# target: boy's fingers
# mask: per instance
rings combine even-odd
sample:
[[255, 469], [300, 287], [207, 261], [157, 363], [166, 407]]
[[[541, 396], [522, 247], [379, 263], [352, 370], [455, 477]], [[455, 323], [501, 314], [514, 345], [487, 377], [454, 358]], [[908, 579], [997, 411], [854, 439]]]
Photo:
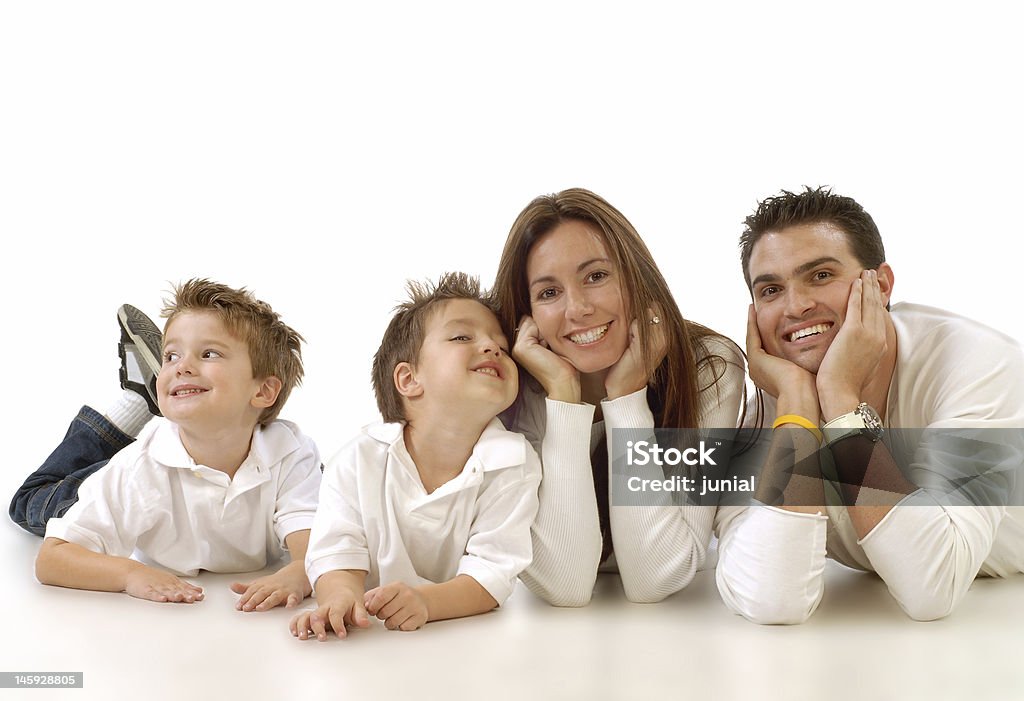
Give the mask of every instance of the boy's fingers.
[[272, 592], [257, 605], [253, 606], [256, 610], [263, 611], [273, 608], [279, 605], [286, 596], [286, 592], [279, 590]]
[[[332, 608], [329, 612], [329, 618], [331, 626], [339, 639], [343, 639], [347, 636], [347, 632], [344, 618], [345, 616], [345, 612]], [[322, 640], [326, 639], [326, 636], [320, 639]]]
[[307, 611], [294, 617], [290, 624], [290, 629], [293, 635], [304, 640], [308, 638], [308, 634], [310, 630], [310, 612]]
[[376, 588], [369, 590], [364, 594], [363, 601], [364, 608], [372, 614], [375, 614], [378, 607], [377, 600], [377, 596], [380, 588], [376, 586]]
[[326, 639], [327, 627], [327, 622], [322, 614], [318, 611], [312, 614], [309, 620], [309, 628], [318, 639], [322, 641]]

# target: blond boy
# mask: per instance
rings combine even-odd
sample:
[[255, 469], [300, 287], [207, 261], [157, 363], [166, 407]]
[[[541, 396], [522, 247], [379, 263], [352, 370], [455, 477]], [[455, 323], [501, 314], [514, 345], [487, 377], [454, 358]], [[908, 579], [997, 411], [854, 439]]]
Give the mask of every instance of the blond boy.
[[[120, 592], [155, 601], [191, 603], [203, 599], [202, 588], [180, 578], [204, 570], [241, 573], [260, 569], [281, 555], [284, 543], [293, 560], [271, 575], [231, 587], [242, 596], [237, 605], [242, 610], [263, 610], [282, 604], [294, 606], [311, 592], [302, 565], [319, 488], [320, 462], [316, 446], [292, 424], [276, 418], [293, 387], [302, 379], [301, 337], [251, 293], [201, 279], [180, 285], [162, 313], [167, 319], [156, 381], [136, 383], [152, 392], [161, 417], [147, 422], [135, 442], [99, 413], [84, 407], [61, 447], [33, 477], [45, 472], [45, 480], [58, 479], [61, 468], [70, 473], [57, 481], [61, 489], [70, 489], [78, 500], [45, 518], [45, 538], [35, 564], [39, 582], [67, 587]], [[83, 435], [108, 439], [129, 444], [91, 474], [70, 474], [83, 459], [80, 444], [67, 444]], [[53, 486], [29, 479], [17, 498], [28, 504], [42, 491], [51, 502]], [[145, 338], [147, 334], [121, 319], [131, 341]], [[148, 333], [149, 356], [156, 343]], [[136, 551], [143, 561], [129, 557]]]
[[455, 273], [444, 276], [435, 287], [410, 284], [410, 301], [398, 307], [373, 362], [373, 383], [384, 424], [370, 425], [327, 464], [306, 561], [307, 573], [314, 584], [319, 607], [294, 617], [290, 631], [302, 640], [313, 634], [322, 641], [332, 629], [340, 639], [346, 637], [346, 625], [367, 627], [370, 615], [382, 620], [388, 629], [415, 630], [429, 621], [486, 613], [504, 602], [532, 555], [530, 528], [536, 513], [540, 467], [538, 457], [523, 437], [506, 431], [496, 416], [514, 401], [518, 388], [518, 371], [508, 352], [508, 343], [491, 308], [482, 300], [477, 280]]

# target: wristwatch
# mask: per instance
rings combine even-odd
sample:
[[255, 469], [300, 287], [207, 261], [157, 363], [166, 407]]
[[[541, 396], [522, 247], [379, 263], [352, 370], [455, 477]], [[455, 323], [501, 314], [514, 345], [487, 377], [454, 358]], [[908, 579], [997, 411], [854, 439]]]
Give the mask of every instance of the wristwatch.
[[825, 424], [822, 428], [825, 446], [829, 446], [841, 440], [858, 435], [863, 435], [867, 437], [873, 442], [877, 442], [882, 436], [884, 431], [880, 417], [874, 409], [866, 403], [862, 402], [851, 412], [839, 416]]

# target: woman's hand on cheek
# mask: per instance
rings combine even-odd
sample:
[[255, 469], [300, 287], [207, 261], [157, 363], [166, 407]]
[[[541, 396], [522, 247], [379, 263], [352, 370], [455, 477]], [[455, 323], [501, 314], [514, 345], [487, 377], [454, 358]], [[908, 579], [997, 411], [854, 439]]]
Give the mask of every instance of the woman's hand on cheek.
[[[630, 325], [629, 344], [618, 361], [611, 367], [605, 381], [605, 386], [608, 401], [636, 392], [646, 386], [654, 369], [658, 367], [667, 354], [668, 342], [660, 322], [656, 324], [648, 321], [651, 325], [647, 362], [644, 362], [639, 336], [639, 321], [635, 318]], [[647, 319], [659, 319], [655, 310], [648, 310]]]
[[581, 400], [579, 372], [569, 361], [550, 350], [540, 337], [538, 326], [530, 316], [524, 316], [520, 322], [512, 350], [513, 359], [541, 384], [549, 399], [578, 404]]

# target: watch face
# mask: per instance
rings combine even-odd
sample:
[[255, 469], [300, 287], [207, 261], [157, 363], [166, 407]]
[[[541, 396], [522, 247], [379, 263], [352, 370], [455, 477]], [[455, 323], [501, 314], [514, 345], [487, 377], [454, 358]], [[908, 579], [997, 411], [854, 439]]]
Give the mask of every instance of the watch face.
[[881, 438], [883, 432], [883, 428], [881, 420], [878, 414], [871, 406], [866, 403], [861, 403], [855, 411], [862, 419], [865, 425], [865, 433], [869, 435], [872, 439], [876, 441]]

